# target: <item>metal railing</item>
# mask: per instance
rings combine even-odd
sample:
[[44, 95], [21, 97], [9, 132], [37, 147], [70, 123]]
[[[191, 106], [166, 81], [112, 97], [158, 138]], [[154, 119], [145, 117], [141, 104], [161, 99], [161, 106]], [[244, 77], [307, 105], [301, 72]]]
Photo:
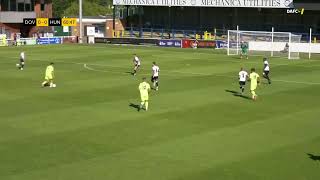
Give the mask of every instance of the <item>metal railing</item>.
[[118, 38], [145, 38], [166, 39], [200, 39], [209, 40], [224, 39], [226, 38], [227, 30], [212, 29], [204, 30], [191, 30], [175, 29], [153, 28], [145, 28], [130, 27], [124, 29], [126, 30], [122, 31], [114, 31], [113, 33], [113, 37]]

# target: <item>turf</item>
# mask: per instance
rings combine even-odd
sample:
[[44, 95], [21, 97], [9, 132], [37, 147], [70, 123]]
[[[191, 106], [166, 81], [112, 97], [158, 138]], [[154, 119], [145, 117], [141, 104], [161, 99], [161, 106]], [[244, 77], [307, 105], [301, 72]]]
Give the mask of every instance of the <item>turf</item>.
[[[270, 60], [272, 84], [268, 86], [264, 80], [257, 90], [259, 97], [255, 103], [249, 99], [250, 95], [247, 88], [244, 97], [236, 94], [239, 89], [237, 75], [241, 66], [247, 69], [255, 66], [260, 74], [262, 70], [262, 57], [252, 57], [248, 60], [241, 60], [237, 57], [227, 57], [223, 51], [144, 47], [128, 47], [97, 45], [92, 46], [65, 45], [61, 46], [13, 47], [0, 49], [0, 90], [0, 180], [214, 180], [313, 180], [320, 179], [320, 145], [319, 122], [320, 60], [302, 60], [290, 61], [286, 59], [276, 58]], [[138, 85], [143, 76], [150, 77], [151, 65], [155, 60], [161, 68], [160, 90], [151, 92], [149, 112], [137, 112], [136, 107], [139, 103]], [[45, 67], [50, 62], [55, 62], [55, 68], [57, 89], [39, 87], [43, 80]], [[142, 68], [136, 77], [131, 76], [133, 53], [137, 53], [142, 58]], [[27, 63], [25, 71], [20, 71], [15, 68], [20, 50], [26, 51]]]

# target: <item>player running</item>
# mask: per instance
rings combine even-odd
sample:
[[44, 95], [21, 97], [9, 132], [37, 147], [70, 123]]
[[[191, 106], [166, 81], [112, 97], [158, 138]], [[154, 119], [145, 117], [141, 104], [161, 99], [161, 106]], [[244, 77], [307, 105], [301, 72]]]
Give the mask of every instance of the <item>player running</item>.
[[258, 85], [260, 82], [260, 76], [255, 72], [255, 68], [251, 68], [251, 72], [249, 77], [251, 82], [250, 91], [251, 89], [252, 99], [255, 100], [257, 99], [257, 95], [255, 91], [256, 90]]
[[48, 86], [48, 84], [50, 88], [56, 87], [57, 86], [53, 83], [54, 75], [54, 63], [49, 63], [51, 64], [47, 66], [45, 74], [45, 80], [42, 84], [42, 87]]
[[148, 103], [149, 97], [149, 93], [151, 89], [149, 83], [146, 82], [146, 78], [144, 77], [142, 80], [144, 81], [140, 83], [139, 86], [140, 95], [141, 99], [141, 103], [139, 108], [138, 111], [143, 108], [144, 105], [146, 112], [148, 109]]
[[25, 53], [23, 50], [20, 54], [20, 56], [19, 63], [17, 65], [18, 69], [23, 70], [25, 65]]
[[151, 81], [153, 82], [153, 86], [158, 92], [159, 86], [159, 82], [158, 84], [159, 76], [159, 70], [160, 72], [159, 66], [156, 65], [156, 62], [153, 62], [152, 71], [153, 74], [152, 75]]
[[242, 94], [244, 93], [246, 81], [248, 77], [248, 73], [241, 67], [239, 74], [239, 82], [241, 93]]
[[137, 71], [139, 68], [141, 64], [141, 62], [139, 58], [136, 54], [134, 54], [134, 58], [133, 61], [134, 65], [134, 69], [132, 74], [135, 76], [137, 72]]
[[246, 55], [246, 59], [248, 59], [248, 44], [243, 41], [242, 41], [240, 46], [241, 50], [240, 58], [242, 59], [244, 55], [245, 57]]
[[263, 58], [263, 62], [264, 66], [263, 70], [264, 72], [263, 73], [263, 77], [268, 80], [268, 83], [271, 84], [271, 81], [269, 76], [270, 68], [269, 63], [267, 59], [268, 58]]

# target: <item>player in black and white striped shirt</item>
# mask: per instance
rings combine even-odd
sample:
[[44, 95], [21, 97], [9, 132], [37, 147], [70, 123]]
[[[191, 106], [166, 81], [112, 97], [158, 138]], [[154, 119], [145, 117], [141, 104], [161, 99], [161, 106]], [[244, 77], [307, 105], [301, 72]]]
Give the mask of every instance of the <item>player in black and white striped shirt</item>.
[[242, 94], [244, 93], [246, 82], [248, 77], [248, 73], [242, 68], [241, 67], [239, 74], [239, 82], [241, 93]]
[[151, 81], [153, 82], [153, 86], [157, 91], [159, 87], [159, 82], [158, 84], [159, 78], [159, 74], [160, 70], [159, 66], [156, 65], [156, 62], [153, 62], [152, 71], [152, 76]]
[[133, 60], [134, 66], [133, 73], [131, 73], [135, 76], [137, 72], [137, 71], [139, 68], [141, 64], [141, 62], [139, 58], [135, 53], [134, 55], [134, 59]]
[[20, 56], [19, 63], [15, 65], [18, 67], [18, 69], [23, 70], [25, 65], [25, 53], [23, 50], [20, 54]]
[[268, 80], [268, 83], [271, 84], [271, 80], [269, 76], [270, 70], [269, 62], [268, 62], [267, 58], [263, 58], [264, 68], [263, 69], [264, 73], [263, 71], [263, 77]]

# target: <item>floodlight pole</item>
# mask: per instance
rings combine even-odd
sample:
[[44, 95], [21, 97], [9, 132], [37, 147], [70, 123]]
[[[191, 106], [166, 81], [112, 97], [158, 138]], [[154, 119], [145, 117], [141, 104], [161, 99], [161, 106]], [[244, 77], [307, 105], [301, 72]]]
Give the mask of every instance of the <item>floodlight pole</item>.
[[83, 36], [83, 30], [82, 15], [82, 0], [79, 0], [79, 43], [82, 44], [83, 42], [83, 38], [82, 40]]

